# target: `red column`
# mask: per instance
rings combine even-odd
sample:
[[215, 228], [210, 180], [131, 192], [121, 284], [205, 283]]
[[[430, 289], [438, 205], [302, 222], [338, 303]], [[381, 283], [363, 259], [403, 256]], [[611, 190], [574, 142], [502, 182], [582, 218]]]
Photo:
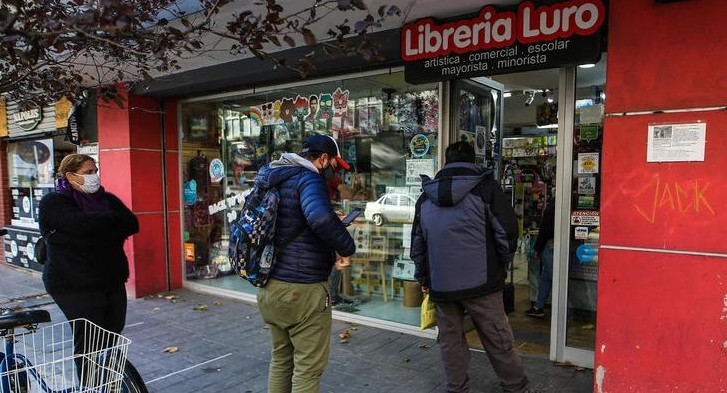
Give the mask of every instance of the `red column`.
[[[707, 108], [727, 105], [727, 71], [724, 65], [727, 43], [724, 30], [727, 3], [719, 0], [705, 0], [658, 4], [653, 0], [611, 0], [609, 20], [607, 93], [603, 169], [601, 250], [599, 254], [598, 324], [594, 392], [718, 392], [727, 387], [727, 264], [727, 210], [724, 203], [727, 197], [724, 169], [727, 163], [727, 112]], [[656, 123], [692, 123], [705, 121], [707, 142], [704, 162], [646, 163], [647, 127]], [[703, 108], [692, 112], [680, 110], [686, 108]], [[641, 111], [649, 114], [621, 115]], [[674, 110], [678, 113], [658, 113], [664, 110]]]
[[[169, 279], [172, 289], [181, 286], [179, 218], [178, 212], [179, 198], [176, 126], [176, 104], [163, 106], [173, 108], [171, 115], [163, 118], [171, 120], [164, 122], [167, 126], [166, 141], [171, 143], [168, 150], [163, 149], [161, 103], [158, 99], [129, 95], [121, 88], [125, 107], [119, 108], [113, 103], [100, 102], [98, 110], [99, 142], [99, 158], [102, 183], [106, 189], [120, 197], [138, 217], [141, 231], [126, 242], [125, 248], [129, 261], [131, 274], [127, 286], [130, 296], [138, 297], [167, 290]], [[167, 250], [172, 251], [169, 257], [171, 270], [167, 270]], [[168, 218], [165, 209], [173, 211]], [[170, 204], [165, 206], [165, 193]], [[166, 156], [166, 168], [161, 163]]]
[[[0, 142], [0, 208], [0, 225], [4, 226], [9, 225], [12, 217], [12, 207], [10, 190], [9, 185], [9, 173], [7, 152], [8, 146], [6, 140], [2, 139]], [[5, 256], [5, 249], [4, 244], [0, 249], [0, 256], [2, 263], [6, 263]]]

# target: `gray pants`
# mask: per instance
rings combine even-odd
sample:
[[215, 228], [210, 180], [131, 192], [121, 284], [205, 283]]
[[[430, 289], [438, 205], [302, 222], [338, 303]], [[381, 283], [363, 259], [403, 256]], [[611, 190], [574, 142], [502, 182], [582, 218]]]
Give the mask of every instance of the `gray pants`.
[[504, 393], [517, 393], [524, 392], [528, 384], [528, 380], [524, 372], [520, 358], [513, 348], [514, 337], [507, 316], [504, 311], [502, 290], [482, 297], [459, 301], [437, 302], [436, 307], [437, 324], [439, 331], [438, 342], [444, 366], [447, 392], [457, 393], [464, 392], [469, 392], [468, 370], [470, 361], [470, 353], [465, 334], [463, 323], [465, 310], [471, 317], [495, 372], [500, 380]]

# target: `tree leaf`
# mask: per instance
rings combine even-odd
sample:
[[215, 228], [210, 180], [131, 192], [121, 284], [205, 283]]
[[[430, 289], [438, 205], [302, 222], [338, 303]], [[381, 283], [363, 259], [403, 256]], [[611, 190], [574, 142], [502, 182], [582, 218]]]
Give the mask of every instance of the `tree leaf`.
[[383, 17], [386, 11], [386, 5], [383, 5], [379, 7], [378, 12], [379, 16], [382, 17]]
[[281, 45], [280, 40], [275, 36], [271, 36], [270, 38], [270, 42], [271, 42], [275, 45], [280, 47]]
[[163, 352], [172, 354], [173, 353], [177, 353], [179, 350], [179, 348], [175, 346], [169, 346], [164, 349]]
[[287, 43], [290, 47], [295, 47], [295, 42], [293, 38], [287, 35], [283, 37], [283, 41]]
[[352, 3], [354, 7], [358, 8], [360, 10], [366, 10], [367, 8], [363, 0], [352, 0], [351, 3]]
[[306, 45], [315, 45], [317, 41], [312, 31], [306, 28], [303, 28], [301, 32], [305, 41]]

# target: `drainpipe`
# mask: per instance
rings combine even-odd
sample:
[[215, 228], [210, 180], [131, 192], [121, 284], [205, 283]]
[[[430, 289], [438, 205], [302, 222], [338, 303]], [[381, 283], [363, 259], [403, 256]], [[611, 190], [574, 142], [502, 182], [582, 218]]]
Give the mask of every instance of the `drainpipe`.
[[163, 99], [159, 99], [159, 114], [161, 134], [161, 153], [162, 199], [163, 225], [164, 243], [165, 275], [166, 291], [171, 291], [171, 274], [170, 247], [168, 221], [169, 217], [167, 196], [168, 198], [167, 187], [167, 153], [165, 105]]

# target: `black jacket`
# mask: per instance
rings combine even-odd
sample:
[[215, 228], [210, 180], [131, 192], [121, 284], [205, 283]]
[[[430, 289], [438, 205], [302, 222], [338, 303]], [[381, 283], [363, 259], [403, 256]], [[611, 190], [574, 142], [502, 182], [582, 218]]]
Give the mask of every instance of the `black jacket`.
[[462, 300], [483, 296], [502, 289], [505, 281], [507, 263], [511, 260], [517, 245], [518, 227], [514, 211], [505, 197], [498, 183], [492, 178], [492, 170], [470, 163], [452, 163], [445, 166], [434, 179], [422, 181], [424, 192], [417, 202], [414, 222], [412, 228], [411, 258], [415, 263], [415, 277], [421, 284], [430, 287], [430, 299], [437, 301]]
[[537, 239], [534, 246], [534, 250], [540, 255], [543, 251], [548, 241], [554, 238], [555, 214], [555, 200], [551, 198], [543, 214], [540, 225]]
[[349, 256], [355, 253], [355, 243], [348, 231], [336, 215], [329, 201], [327, 189], [324, 179], [308, 161], [294, 154], [286, 153], [282, 158], [260, 169], [256, 178], [256, 186], [263, 188], [278, 187], [280, 194], [280, 198], [277, 215], [275, 240], [276, 246], [280, 247], [282, 243], [290, 243], [278, 251], [276, 263], [270, 277], [283, 281], [297, 283], [315, 283], [327, 280], [335, 261], [336, 252], [343, 256]]
[[108, 288], [112, 285], [125, 283], [129, 276], [128, 262], [123, 247], [126, 238], [138, 232], [139, 226], [137, 218], [116, 196], [107, 193], [111, 210], [103, 212], [83, 212], [72, 197], [54, 191], [42, 198], [39, 208], [39, 221], [42, 235], [53, 228], [55, 232], [48, 237], [48, 258], [43, 270], [43, 280], [48, 293], [66, 291]]

